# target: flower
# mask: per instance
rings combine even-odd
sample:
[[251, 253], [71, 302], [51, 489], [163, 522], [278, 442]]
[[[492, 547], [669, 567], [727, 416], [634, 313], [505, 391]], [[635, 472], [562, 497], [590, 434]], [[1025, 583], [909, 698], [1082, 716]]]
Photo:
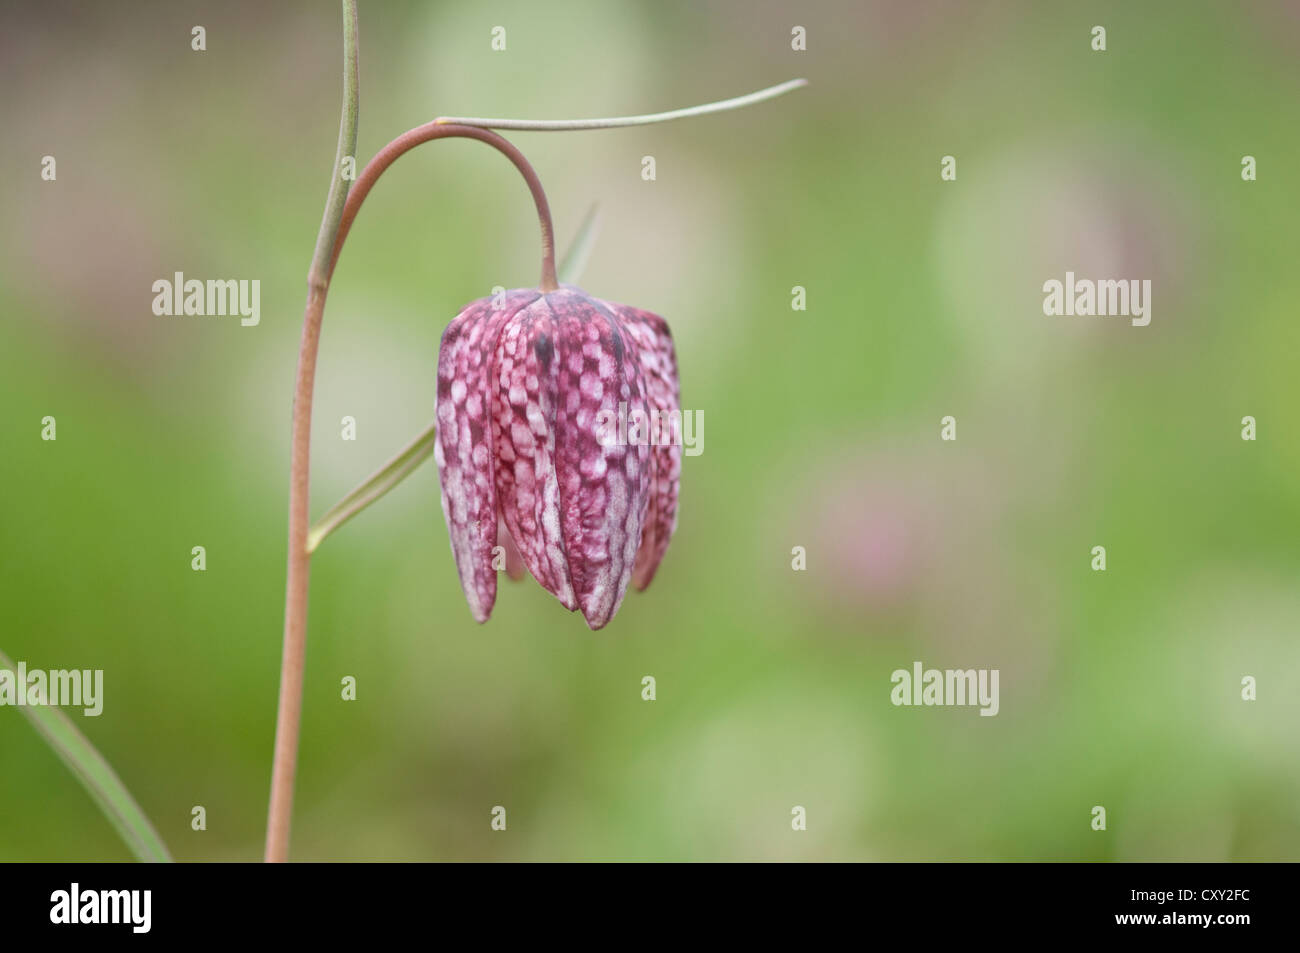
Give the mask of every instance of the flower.
[[497, 592], [493, 547], [501, 545], [510, 563], [514, 548], [531, 574], [570, 611], [580, 610], [591, 630], [605, 626], [618, 610], [630, 580], [640, 590], [649, 585], [663, 557], [676, 524], [681, 442], [610, 439], [604, 422], [616, 415], [680, 415], [676, 358], [667, 322], [652, 313], [594, 298], [572, 285], [547, 292], [521, 288], [469, 303], [442, 335], [438, 367], [435, 456], [440, 475], [442, 505], [460, 578], [473, 617], [481, 623], [489, 618]]

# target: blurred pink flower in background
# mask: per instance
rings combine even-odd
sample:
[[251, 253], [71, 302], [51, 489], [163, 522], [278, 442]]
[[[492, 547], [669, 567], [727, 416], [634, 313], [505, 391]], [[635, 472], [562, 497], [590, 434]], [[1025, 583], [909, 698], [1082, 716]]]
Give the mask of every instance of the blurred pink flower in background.
[[941, 445], [936, 417], [933, 447], [881, 435], [848, 449], [845, 440], [834, 440], [807, 454], [812, 463], [799, 476], [785, 480], [783, 537], [807, 549], [805, 604], [818, 632], [853, 639], [907, 639], [909, 652], [924, 652], [937, 664], [996, 666], [1020, 685], [1023, 703], [1050, 699], [1055, 649], [1062, 636], [1060, 585], [1041, 566], [1036, 553], [1022, 549], [1016, 515], [1064, 504], [1072, 484], [1056, 466], [1069, 456], [1048, 445], [1050, 465], [998, 468], [995, 461], [1007, 457], [1008, 447], [1000, 444], [973, 456], [954, 443]]
[[831, 603], [866, 610], [892, 608], [915, 599], [938, 558], [937, 548], [941, 516], [936, 504], [940, 504], [931, 475], [901, 459], [877, 456], [836, 466], [798, 498], [807, 501], [807, 512], [798, 514], [797, 523], [807, 531], [809, 558], [816, 566], [812, 576]]

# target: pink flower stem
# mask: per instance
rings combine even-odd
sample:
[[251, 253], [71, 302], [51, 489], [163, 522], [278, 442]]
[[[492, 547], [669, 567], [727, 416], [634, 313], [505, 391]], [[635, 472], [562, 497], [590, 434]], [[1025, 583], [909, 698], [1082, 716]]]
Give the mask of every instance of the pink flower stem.
[[322, 320], [328, 288], [342, 246], [361, 205], [380, 175], [399, 157], [419, 144], [438, 138], [470, 138], [486, 143], [506, 155], [522, 174], [535, 202], [542, 232], [541, 292], [557, 289], [553, 228], [548, 202], [535, 171], [516, 147], [489, 129], [442, 123], [435, 120], [406, 132], [389, 143], [367, 164], [347, 195], [329, 263], [323, 274], [315, 267], [311, 270], [298, 360], [292, 422], [287, 583], [281, 678], [265, 854], [266, 862], [287, 861], [301, 718], [306, 645], [310, 557], [308, 546], [310, 446], [313, 395]]

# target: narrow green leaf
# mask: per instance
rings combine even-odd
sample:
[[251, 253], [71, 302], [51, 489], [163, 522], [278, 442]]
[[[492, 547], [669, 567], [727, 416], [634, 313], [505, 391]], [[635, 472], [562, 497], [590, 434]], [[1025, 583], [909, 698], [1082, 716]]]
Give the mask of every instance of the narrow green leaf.
[[[436, 424], [431, 424], [386, 464], [356, 487], [325, 513], [311, 528], [308, 535], [307, 548], [309, 553], [314, 552], [323, 540], [349, 520], [393, 489], [432, 455], [436, 433]], [[565, 282], [576, 282], [585, 267], [597, 234], [600, 218], [598, 205], [593, 204], [583, 221], [559, 268], [560, 279]]]
[[599, 230], [600, 216], [598, 203], [594, 203], [590, 208], [560, 265], [558, 271], [560, 281], [566, 283], [576, 283], [584, 270], [588, 261]]
[[807, 85], [807, 79], [799, 78], [734, 98], [665, 112], [632, 116], [557, 120], [531, 120], [508, 118], [459, 117], [440, 117], [435, 121], [445, 124], [467, 125], [500, 130], [559, 131], [617, 128], [652, 124], [699, 116], [741, 108], [772, 99]]
[[432, 424], [386, 464], [351, 491], [322, 516], [311, 528], [308, 535], [307, 549], [309, 553], [314, 551], [325, 538], [347, 521], [387, 493], [418, 468], [422, 462], [432, 454], [436, 432], [436, 424]]
[[359, 71], [357, 38], [358, 18], [355, 0], [343, 0], [343, 104], [332, 179], [314, 253], [309, 271], [309, 285], [314, 289], [322, 282], [327, 284], [330, 278], [331, 262], [351, 181], [343, 175], [343, 160], [350, 158], [355, 161], [359, 118]]
[[[59, 708], [41, 704], [27, 704], [19, 708], [40, 734], [91, 795], [135, 856], [143, 862], [170, 862], [172, 858], [158, 833], [111, 766], [85, 736]], [[17, 678], [17, 667], [4, 653], [0, 651], [0, 667], [9, 669]]]

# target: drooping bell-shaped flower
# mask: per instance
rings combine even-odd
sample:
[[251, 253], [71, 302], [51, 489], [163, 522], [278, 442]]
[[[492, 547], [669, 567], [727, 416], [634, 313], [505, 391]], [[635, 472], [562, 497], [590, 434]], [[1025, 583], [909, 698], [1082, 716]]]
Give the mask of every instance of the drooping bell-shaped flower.
[[522, 288], [470, 303], [443, 333], [438, 366], [435, 457], [441, 480], [443, 509], [463, 589], [475, 620], [485, 623], [495, 602], [497, 584], [494, 551], [505, 554], [504, 568], [514, 568], [515, 552], [533, 576], [569, 610], [580, 610], [592, 630], [604, 627], [618, 610], [630, 580], [641, 590], [651, 582], [675, 529], [681, 457], [678, 373], [672, 339], [666, 322], [655, 314], [593, 298], [572, 285], [547, 292]]

